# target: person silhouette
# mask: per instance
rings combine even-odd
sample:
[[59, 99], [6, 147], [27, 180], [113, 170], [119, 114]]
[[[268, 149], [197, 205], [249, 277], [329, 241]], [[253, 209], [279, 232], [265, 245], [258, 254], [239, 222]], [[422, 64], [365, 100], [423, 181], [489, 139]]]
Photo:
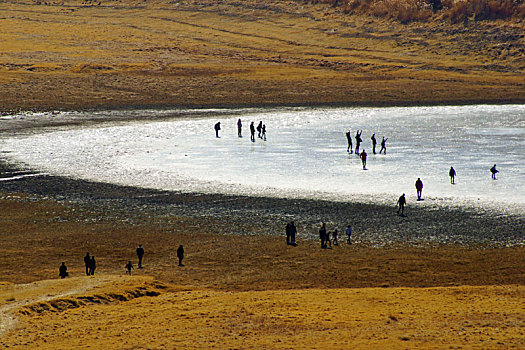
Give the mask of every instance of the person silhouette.
[[251, 141], [253, 141], [254, 143], [255, 139], [255, 128], [253, 120], [250, 125], [250, 129], [251, 137], [250, 135]]
[[221, 130], [220, 123], [221, 122], [217, 122], [214, 127], [216, 133], [216, 137], [219, 138], [219, 130]]
[[290, 244], [294, 246], [297, 246], [296, 239], [297, 229], [293, 220], [290, 223]]
[[415, 183], [415, 185], [417, 193], [417, 200], [420, 201], [421, 199], [422, 191], [423, 187], [423, 183], [421, 179], [419, 178], [418, 178]]
[[127, 261], [129, 262], [125, 265], [126, 271], [127, 269], [126, 274], [129, 274], [131, 276], [132, 273], [131, 272], [132, 268], [133, 270], [133, 266], [131, 262], [132, 261]]
[[345, 133], [345, 134], [347, 138], [348, 145], [347, 150], [348, 153], [353, 153], [352, 144], [352, 139], [351, 135], [350, 130], [349, 131]]
[[140, 269], [144, 268], [142, 266], [142, 260], [145, 252], [144, 251], [144, 247], [143, 249], [142, 245], [139, 245], [136, 250], [136, 253], [138, 257], [138, 268]]
[[496, 180], [496, 175], [499, 171], [496, 168], [496, 164], [494, 164], [492, 168], [491, 167], [490, 171], [492, 174], [491, 176], [493, 180]]
[[179, 260], [178, 266], [185, 266], [182, 263], [182, 261], [184, 257], [184, 249], [182, 245], [180, 245], [177, 250], [177, 254], [178, 262]]
[[388, 138], [385, 139], [384, 135], [383, 138], [381, 142], [381, 148], [379, 152], [380, 155], [383, 151], [386, 156], [386, 140], [387, 142]]
[[347, 238], [347, 244], [351, 244], [351, 240], [352, 230], [350, 225], [348, 225], [346, 230]]
[[402, 213], [401, 214], [401, 216], [404, 216], [404, 209], [406, 204], [406, 200], [404, 192], [399, 198], [397, 202], [397, 203], [399, 207], [397, 211], [398, 214]]
[[94, 256], [91, 256], [89, 267], [89, 275], [94, 275], [94, 274], [96, 267], [96, 261]]
[[242, 137], [242, 122], [240, 118], [239, 118], [237, 122], [238, 137]]
[[285, 225], [286, 240], [286, 244], [289, 245], [291, 244], [291, 222], [290, 222]]
[[85, 267], [86, 275], [89, 276], [90, 274], [90, 268], [91, 258], [89, 252], [87, 252], [85, 257], [84, 258]]
[[262, 128], [263, 124], [262, 121], [260, 121], [256, 129], [258, 133], [258, 138], [262, 138]]
[[59, 268], [59, 277], [63, 279], [69, 276], [69, 273], [67, 272], [67, 268], [65, 264], [65, 262], [62, 262], [60, 267]]
[[363, 150], [360, 155], [361, 161], [362, 159], [363, 170], [366, 170], [366, 164], [367, 154], [365, 150], [363, 148]]
[[455, 179], [456, 173], [455, 169], [451, 166], [450, 170], [449, 171], [449, 175], [451, 179], [451, 184], [455, 184]]
[[361, 129], [361, 133], [358, 129], [355, 136], [356, 140], [355, 154], [359, 154], [359, 151], [360, 145], [362, 141], [361, 134], [362, 136], [362, 131]]
[[376, 152], [376, 149], [377, 141], [375, 137], [375, 133], [373, 133], [373, 135], [371, 137], [373, 149], [373, 153], [375, 156]]
[[262, 138], [265, 142], [266, 140], [266, 127], [264, 123], [262, 126], [262, 132], [261, 130], [262, 136]]
[[321, 247], [322, 249], [326, 249], [327, 247], [326, 240], [327, 242], [327, 234], [326, 227], [325, 223], [322, 223], [322, 225], [319, 231], [319, 237], [321, 241]]

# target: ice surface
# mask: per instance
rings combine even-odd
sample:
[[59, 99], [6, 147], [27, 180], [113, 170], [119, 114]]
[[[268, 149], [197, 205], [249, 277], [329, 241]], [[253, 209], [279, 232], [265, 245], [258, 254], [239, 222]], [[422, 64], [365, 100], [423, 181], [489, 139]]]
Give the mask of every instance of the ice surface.
[[[406, 193], [409, 202], [416, 200], [415, 181], [419, 176], [424, 184], [422, 205], [460, 205], [496, 206], [501, 209], [522, 211], [525, 206], [525, 105], [491, 106], [469, 106], [414, 107], [406, 108], [294, 108], [266, 110], [224, 111], [205, 118], [169, 118], [171, 111], [139, 111], [143, 114], [162, 115], [162, 121], [138, 121], [81, 128], [71, 127], [32, 134], [6, 137], [2, 143], [2, 151], [13, 160], [42, 172], [97, 181], [170, 190], [228, 193], [253, 195], [322, 198], [326, 199], [395, 202], [401, 193]], [[363, 145], [368, 154], [367, 171], [363, 170], [358, 155], [348, 153], [345, 132], [350, 130], [355, 144], [356, 129], [363, 130]], [[267, 140], [250, 141], [249, 123], [262, 121], [267, 126]], [[383, 136], [388, 137], [386, 155], [373, 155], [370, 137], [374, 131], [378, 140], [377, 153]], [[456, 185], [451, 185], [448, 173], [451, 165], [457, 170]], [[240, 117], [243, 123], [243, 138], [237, 137], [236, 121]], [[499, 169], [498, 180], [492, 180], [489, 169], [495, 163]], [[136, 111], [106, 111], [106, 115], [114, 117], [124, 113], [140, 113]], [[216, 138], [212, 125], [221, 120], [220, 138]], [[62, 118], [59, 112], [52, 118]], [[74, 117], [83, 118], [79, 111]]]

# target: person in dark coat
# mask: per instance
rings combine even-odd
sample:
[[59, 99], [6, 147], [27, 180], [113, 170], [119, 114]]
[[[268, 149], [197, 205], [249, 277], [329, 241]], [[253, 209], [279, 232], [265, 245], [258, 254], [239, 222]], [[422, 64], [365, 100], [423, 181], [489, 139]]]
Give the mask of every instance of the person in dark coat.
[[285, 228], [286, 236], [286, 244], [289, 245], [291, 244], [291, 222], [287, 223]]
[[253, 141], [254, 143], [255, 139], [255, 128], [253, 120], [250, 125], [250, 131], [251, 137], [250, 135], [251, 141]]
[[128, 262], [125, 266], [126, 271], [127, 269], [126, 274], [129, 274], [131, 276], [132, 273], [131, 272], [132, 268], [133, 270], [133, 266], [131, 262], [132, 261], [128, 261]]
[[293, 220], [290, 223], [290, 237], [291, 245], [296, 246], [296, 237], [297, 229]]
[[177, 250], [177, 257], [179, 261], [178, 265], [181, 266], [185, 266], [182, 263], [182, 261], [184, 257], [184, 249], [182, 245], [180, 245]]
[[61, 266], [59, 268], [59, 277], [63, 279], [69, 276], [69, 273], [67, 272], [67, 268], [64, 262], [62, 262]]
[[496, 175], [499, 171], [496, 168], [496, 164], [494, 164], [492, 168], [490, 170], [492, 174], [492, 176], [491, 176], [493, 180], [496, 180]]
[[375, 156], [376, 152], [376, 149], [377, 141], [375, 137], [375, 133], [373, 133], [373, 135], [371, 137], [373, 149], [373, 153]]
[[399, 198], [397, 202], [397, 203], [399, 207], [397, 211], [398, 214], [401, 214], [402, 217], [404, 214], [404, 208], [406, 204], [406, 198], [404, 192]]
[[94, 274], [96, 267], [96, 261], [94, 256], [91, 256], [89, 267], [89, 275], [94, 275]]
[[216, 133], [216, 137], [219, 138], [219, 130], [221, 130], [220, 123], [221, 122], [217, 122], [214, 127]]
[[89, 252], [87, 252], [85, 257], [84, 258], [85, 267], [86, 271], [86, 275], [89, 276], [90, 274], [90, 266], [91, 260]]
[[417, 200], [419, 201], [421, 200], [423, 185], [422, 179], [418, 178], [415, 183], [415, 185], [417, 193]]
[[347, 151], [349, 153], [353, 153], [352, 139], [350, 131], [346, 132], [345, 134], [347, 138], [347, 142], [348, 144]]
[[362, 153], [361, 151], [360, 157], [362, 161], [363, 170], [366, 170], [366, 167], [367, 155], [366, 151], [363, 149]]
[[452, 166], [449, 171], [449, 175], [451, 179], [451, 184], [455, 184], [455, 180], [456, 172], [454, 168]]
[[379, 152], [380, 155], [383, 151], [386, 156], [386, 141], [389, 139], [384, 137], [383, 138], [381, 142], [381, 148]]
[[322, 223], [322, 225], [319, 231], [319, 237], [321, 241], [321, 248], [326, 250], [327, 246], [326, 242], [327, 238], [327, 234], [326, 227], [325, 223]]
[[359, 154], [359, 151], [360, 145], [362, 141], [361, 134], [362, 136], [362, 129], [360, 132], [358, 129], [355, 136], [356, 140], [355, 154]]
[[242, 137], [242, 122], [240, 118], [239, 118], [237, 122], [238, 137]]
[[138, 268], [140, 269], [144, 268], [142, 266], [142, 260], [145, 252], [144, 251], [144, 247], [143, 249], [142, 245], [139, 245], [136, 250], [136, 251], [138, 258]]

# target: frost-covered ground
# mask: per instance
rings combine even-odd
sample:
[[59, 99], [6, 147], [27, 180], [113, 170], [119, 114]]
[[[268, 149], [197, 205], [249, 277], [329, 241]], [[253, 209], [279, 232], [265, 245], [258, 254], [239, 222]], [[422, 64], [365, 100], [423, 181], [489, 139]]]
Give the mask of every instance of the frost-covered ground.
[[[496, 207], [505, 210], [525, 212], [525, 105], [491, 106], [479, 105], [456, 107], [363, 108], [331, 108], [258, 110], [209, 112], [206, 118], [168, 118], [182, 111], [121, 111], [99, 112], [107, 119], [117, 119], [121, 115], [133, 113], [160, 116], [162, 120], [108, 123], [87, 127], [68, 127], [21, 135], [3, 136], [1, 151], [12, 161], [23, 164], [37, 171], [97, 181], [170, 190], [226, 193], [286, 197], [299, 197], [365, 201], [394, 202], [401, 193], [406, 193], [409, 201], [414, 202], [416, 198], [414, 183], [419, 176], [424, 184], [422, 205], [467, 205]], [[346, 131], [350, 130], [355, 147], [355, 132], [362, 129], [363, 147], [368, 154], [367, 171], [363, 170], [358, 155], [347, 153]], [[249, 128], [250, 121], [263, 121], [267, 129], [267, 139], [250, 141]], [[382, 136], [388, 137], [386, 155], [372, 155], [371, 134], [376, 133], [378, 153]], [[83, 118], [89, 112], [53, 114], [53, 120]], [[451, 186], [448, 174], [451, 165], [457, 170], [456, 184]], [[496, 181], [492, 180], [489, 170], [494, 163], [500, 171]], [[243, 121], [243, 138], [237, 137], [237, 118]], [[220, 138], [216, 138], [213, 127], [217, 120], [221, 122]], [[31, 114], [5, 117], [7, 119], [34, 118]]]

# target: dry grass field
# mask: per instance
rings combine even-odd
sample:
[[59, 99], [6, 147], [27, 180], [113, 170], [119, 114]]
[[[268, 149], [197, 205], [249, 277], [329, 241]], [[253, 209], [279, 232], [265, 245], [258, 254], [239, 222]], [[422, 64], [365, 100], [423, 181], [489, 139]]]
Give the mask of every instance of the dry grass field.
[[[114, 209], [75, 201], [84, 187], [57, 179], [44, 182], [27, 178], [28, 188], [15, 190], [0, 181], [0, 349], [364, 349], [481, 349], [525, 349], [525, 247], [498, 247], [478, 245], [376, 246], [361, 243], [320, 250], [319, 244], [300, 235], [298, 247], [287, 246], [278, 230], [284, 226], [263, 209], [250, 220], [238, 219], [244, 234], [232, 234], [230, 219], [213, 216], [184, 216], [169, 206], [134, 207]], [[403, 105], [525, 102], [525, 24], [518, 18], [490, 21], [453, 21], [430, 19], [406, 23], [367, 13], [352, 13], [323, 1], [134, 1], [31, 1], [0, 1], [0, 114], [21, 110], [72, 110], [98, 108], [312, 105]], [[133, 276], [124, 276], [124, 266], [129, 259], [136, 265], [135, 249], [139, 243], [145, 247], [144, 269], [133, 269]], [[88, 250], [98, 258], [97, 274], [85, 277], [82, 258]], [[518, 236], [524, 234], [523, 220], [501, 218], [501, 223]], [[488, 221], [486, 216], [477, 221], [469, 215], [467, 224], [454, 226], [473, 233]], [[34, 189], [43, 184], [64, 188], [56, 196], [36, 195]], [[87, 193], [117, 207], [128, 192], [124, 195]], [[182, 243], [186, 249], [185, 267], [177, 267], [175, 250]], [[58, 280], [58, 265], [66, 261], [71, 277]], [[419, 222], [433, 228], [432, 213], [426, 213]], [[258, 208], [253, 197], [239, 200], [247, 208]], [[174, 201], [195, 201], [199, 197], [179, 197]], [[292, 212], [282, 207], [283, 217]]]
[[0, 1], [0, 111], [35, 109], [39, 110], [152, 106], [226, 106], [339, 104], [350, 105], [434, 104], [439, 103], [524, 102], [525, 32], [521, 21], [487, 21], [456, 24], [444, 21], [430, 21], [405, 24], [373, 16], [348, 15], [330, 5], [291, 1], [147, 1], [120, 0], [116, 1], [32, 1]]

